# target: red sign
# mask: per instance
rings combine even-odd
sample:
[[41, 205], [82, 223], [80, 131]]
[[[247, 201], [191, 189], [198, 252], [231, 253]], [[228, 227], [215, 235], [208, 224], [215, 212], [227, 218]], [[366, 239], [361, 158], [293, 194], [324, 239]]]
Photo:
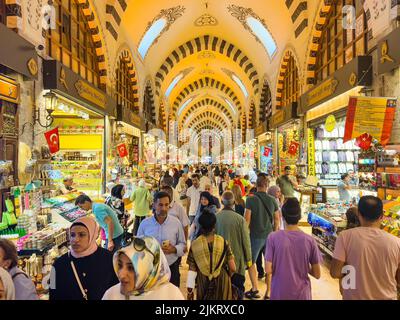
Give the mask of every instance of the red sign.
[[46, 139], [51, 153], [57, 153], [60, 149], [59, 137], [59, 133], [58, 128], [56, 128], [52, 130], [44, 133]]
[[295, 156], [297, 154], [300, 144], [294, 141], [292, 141], [289, 147], [288, 153], [291, 155]]
[[119, 144], [117, 147], [118, 153], [119, 151], [119, 156], [122, 158], [128, 156], [128, 152], [127, 148], [125, 144]]

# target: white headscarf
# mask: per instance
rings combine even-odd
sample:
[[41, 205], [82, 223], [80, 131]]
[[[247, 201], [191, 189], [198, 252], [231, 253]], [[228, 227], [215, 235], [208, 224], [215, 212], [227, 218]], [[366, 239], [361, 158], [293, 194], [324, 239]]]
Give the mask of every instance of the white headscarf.
[[0, 267], [0, 281], [2, 282], [5, 292], [5, 300], [11, 301], [9, 300], [15, 300], [15, 289], [14, 284], [12, 278], [8, 272], [4, 269]]
[[[125, 254], [132, 262], [135, 274], [135, 289], [131, 294], [135, 296], [139, 296], [147, 292], [152, 291], [170, 281], [171, 273], [167, 260], [157, 240], [152, 237], [143, 237], [147, 250], [146, 249], [139, 251], [135, 248], [134, 243], [117, 251], [114, 255], [113, 263], [116, 274], [118, 274], [119, 269], [118, 264], [118, 258], [121, 253]], [[154, 257], [158, 257], [157, 261], [154, 261]], [[149, 251], [153, 253], [152, 255]]]

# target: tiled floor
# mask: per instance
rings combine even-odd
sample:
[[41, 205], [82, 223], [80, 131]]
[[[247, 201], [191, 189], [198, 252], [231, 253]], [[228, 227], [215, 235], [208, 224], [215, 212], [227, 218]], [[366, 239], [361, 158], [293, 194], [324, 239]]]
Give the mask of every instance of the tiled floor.
[[[341, 300], [341, 293], [340, 295], [338, 280], [331, 279], [329, 272], [329, 259], [325, 259], [325, 261], [322, 267], [321, 278], [318, 280], [311, 277], [312, 287], [312, 295], [314, 300]], [[181, 288], [184, 295], [186, 298], [186, 281], [188, 269], [186, 262], [186, 257], [184, 257], [182, 261], [181, 272]], [[265, 294], [266, 286], [264, 280], [259, 281], [259, 290], [262, 296]], [[247, 273], [246, 276], [246, 289], [251, 289], [251, 283]], [[306, 233], [310, 233], [310, 228], [302, 228]]]

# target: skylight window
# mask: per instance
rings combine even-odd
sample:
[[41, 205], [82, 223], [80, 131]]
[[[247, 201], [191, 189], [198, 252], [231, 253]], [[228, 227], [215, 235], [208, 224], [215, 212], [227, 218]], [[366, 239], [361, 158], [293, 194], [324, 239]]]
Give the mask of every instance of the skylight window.
[[169, 97], [172, 91], [176, 86], [182, 79], [184, 76], [184, 74], [182, 73], [180, 74], [176, 77], [174, 79], [171, 83], [167, 89], [166, 93], [166, 97]]
[[144, 36], [139, 46], [138, 50], [142, 58], [144, 59], [148, 52], [148, 51], [153, 44], [155, 40], [159, 37], [161, 33], [167, 25], [167, 19], [166, 21], [165, 17], [154, 22], [153, 24]]
[[277, 49], [276, 43], [270, 33], [260, 21], [253, 17], [249, 17], [245, 20], [250, 28], [255, 35], [261, 42], [267, 51], [270, 57], [272, 57], [275, 53]]
[[232, 111], [233, 114], [236, 115], [235, 109], [233, 105], [228, 99], [224, 99], [225, 101], [228, 105]]
[[193, 99], [194, 98], [191, 98], [187, 100], [180, 108], [178, 112], [178, 116], [180, 116], [183, 111], [187, 106]]
[[244, 94], [247, 99], [248, 96], [248, 92], [245, 86], [241, 80], [234, 74], [232, 74], [232, 78], [237, 84], [240, 88]]

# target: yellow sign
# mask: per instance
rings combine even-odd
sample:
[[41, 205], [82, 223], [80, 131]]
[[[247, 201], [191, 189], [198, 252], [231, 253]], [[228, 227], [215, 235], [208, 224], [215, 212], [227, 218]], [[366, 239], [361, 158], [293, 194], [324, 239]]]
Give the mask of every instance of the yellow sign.
[[106, 104], [106, 98], [105, 94], [98, 90], [94, 88], [85, 82], [81, 80], [80, 80], [75, 83], [75, 86], [78, 92], [79, 96], [93, 103], [102, 108], [105, 108]]
[[308, 104], [309, 106], [314, 104], [328, 97], [334, 93], [336, 89], [339, 82], [335, 79], [334, 78], [326, 81], [308, 93]]
[[285, 114], [284, 110], [279, 110], [279, 111], [275, 113], [272, 117], [272, 121], [274, 125], [277, 125], [283, 122], [284, 122], [285, 118]]
[[312, 129], [308, 129], [308, 162], [309, 176], [316, 176], [316, 172], [315, 153], [315, 147], [314, 134], [314, 130]]
[[389, 55], [389, 48], [388, 41], [384, 41], [382, 44], [381, 49], [381, 56], [380, 63], [382, 64], [386, 62], [394, 62], [394, 61]]
[[35, 59], [31, 58], [28, 62], [27, 67], [28, 65], [28, 69], [32, 76], [36, 76], [38, 73], [38, 65]]
[[14, 103], [18, 104], [19, 102], [20, 94], [19, 85], [14, 81], [0, 75], [0, 99]]
[[350, 76], [349, 80], [349, 84], [352, 86], [356, 86], [355, 85], [357, 82], [357, 75], [353, 72]]
[[69, 89], [69, 88], [66, 81], [66, 74], [64, 68], [61, 68], [60, 75], [60, 82], [68, 91]]
[[335, 129], [336, 125], [336, 119], [334, 115], [331, 115], [327, 117], [325, 124], [325, 129], [327, 132], [331, 132]]

